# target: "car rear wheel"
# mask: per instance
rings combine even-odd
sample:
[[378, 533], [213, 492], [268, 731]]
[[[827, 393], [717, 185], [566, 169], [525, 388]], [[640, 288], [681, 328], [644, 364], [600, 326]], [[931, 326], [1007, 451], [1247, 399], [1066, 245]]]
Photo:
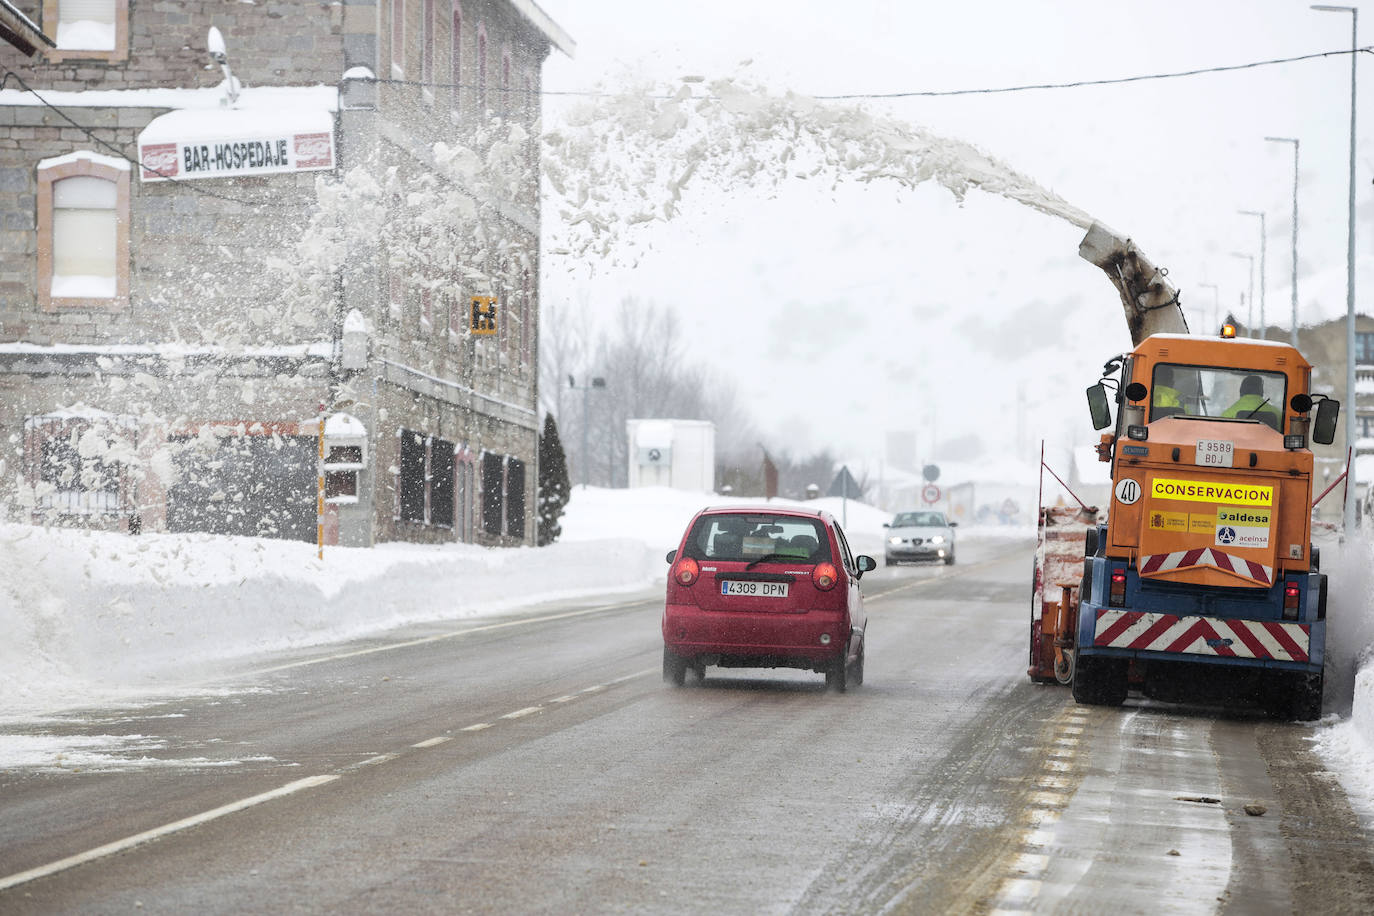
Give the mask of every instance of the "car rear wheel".
[[842, 653], [831, 662], [826, 672], [826, 682], [827, 688], [833, 689], [840, 694], [846, 692], [848, 667], [846, 653]]
[[687, 666], [687, 660], [677, 655], [665, 646], [663, 654], [663, 678], [666, 683], [679, 687], [684, 685]]
[[862, 685], [864, 681], [864, 668], [865, 652], [864, 645], [861, 643], [858, 655], [856, 659], [849, 668], [847, 679], [856, 686]]

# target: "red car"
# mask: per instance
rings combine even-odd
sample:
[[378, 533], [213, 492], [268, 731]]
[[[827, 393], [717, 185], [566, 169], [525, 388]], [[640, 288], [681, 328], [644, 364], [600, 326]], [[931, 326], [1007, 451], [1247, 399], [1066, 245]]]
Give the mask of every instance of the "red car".
[[825, 673], [827, 685], [843, 693], [848, 683], [863, 683], [866, 616], [858, 580], [877, 565], [872, 556], [854, 556], [837, 521], [828, 513], [785, 508], [736, 506], [701, 510], [692, 520], [678, 549], [666, 555], [670, 566], [663, 623], [665, 681], [681, 686], [689, 667], [701, 678], [707, 665], [726, 667], [789, 667]]

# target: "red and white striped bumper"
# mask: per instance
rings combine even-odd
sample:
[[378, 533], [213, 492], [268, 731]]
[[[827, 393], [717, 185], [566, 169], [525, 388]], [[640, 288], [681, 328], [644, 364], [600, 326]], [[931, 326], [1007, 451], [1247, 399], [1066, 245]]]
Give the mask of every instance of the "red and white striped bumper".
[[1221, 657], [1309, 662], [1310, 625], [1280, 622], [1265, 622], [1106, 609], [1098, 609], [1093, 646], [1100, 647], [1204, 655]]
[[1273, 585], [1273, 568], [1212, 548], [1197, 548], [1189, 550], [1143, 556], [1139, 558], [1138, 568], [1141, 576], [1198, 566], [1208, 566], [1243, 576], [1266, 586]]

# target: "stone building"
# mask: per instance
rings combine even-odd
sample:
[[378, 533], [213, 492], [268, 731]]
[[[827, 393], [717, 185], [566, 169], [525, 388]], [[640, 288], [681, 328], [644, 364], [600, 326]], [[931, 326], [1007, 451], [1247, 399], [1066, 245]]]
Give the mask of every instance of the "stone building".
[[316, 540], [355, 546], [390, 540], [532, 544], [537, 432], [538, 123], [542, 63], [554, 48], [572, 54], [571, 39], [531, 0], [275, 0], [253, 4], [196, 0], [5, 0], [56, 43], [32, 55], [0, 46], [0, 63], [12, 76], [0, 95], [0, 517], [124, 530], [204, 531]]

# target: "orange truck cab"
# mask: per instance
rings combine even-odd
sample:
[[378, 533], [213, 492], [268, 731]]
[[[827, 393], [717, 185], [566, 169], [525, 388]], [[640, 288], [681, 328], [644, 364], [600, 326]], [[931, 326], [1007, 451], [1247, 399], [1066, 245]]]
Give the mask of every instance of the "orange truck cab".
[[1115, 379], [1116, 433], [1104, 436], [1098, 454], [1112, 464], [1112, 491], [1106, 524], [1089, 533], [1078, 611], [1073, 692], [1079, 702], [1115, 705], [1123, 701], [1131, 684], [1158, 699], [1198, 703], [1252, 697], [1276, 715], [1307, 719], [1320, 716], [1326, 624], [1326, 581], [1311, 543], [1312, 456], [1308, 440], [1327, 443], [1333, 440], [1339, 403], [1311, 393], [1311, 365], [1290, 345], [1260, 340], [1157, 334], [1145, 338], [1132, 352], [1108, 362], [1103, 380], [1087, 391], [1096, 429], [1111, 425], [1109, 388]]

